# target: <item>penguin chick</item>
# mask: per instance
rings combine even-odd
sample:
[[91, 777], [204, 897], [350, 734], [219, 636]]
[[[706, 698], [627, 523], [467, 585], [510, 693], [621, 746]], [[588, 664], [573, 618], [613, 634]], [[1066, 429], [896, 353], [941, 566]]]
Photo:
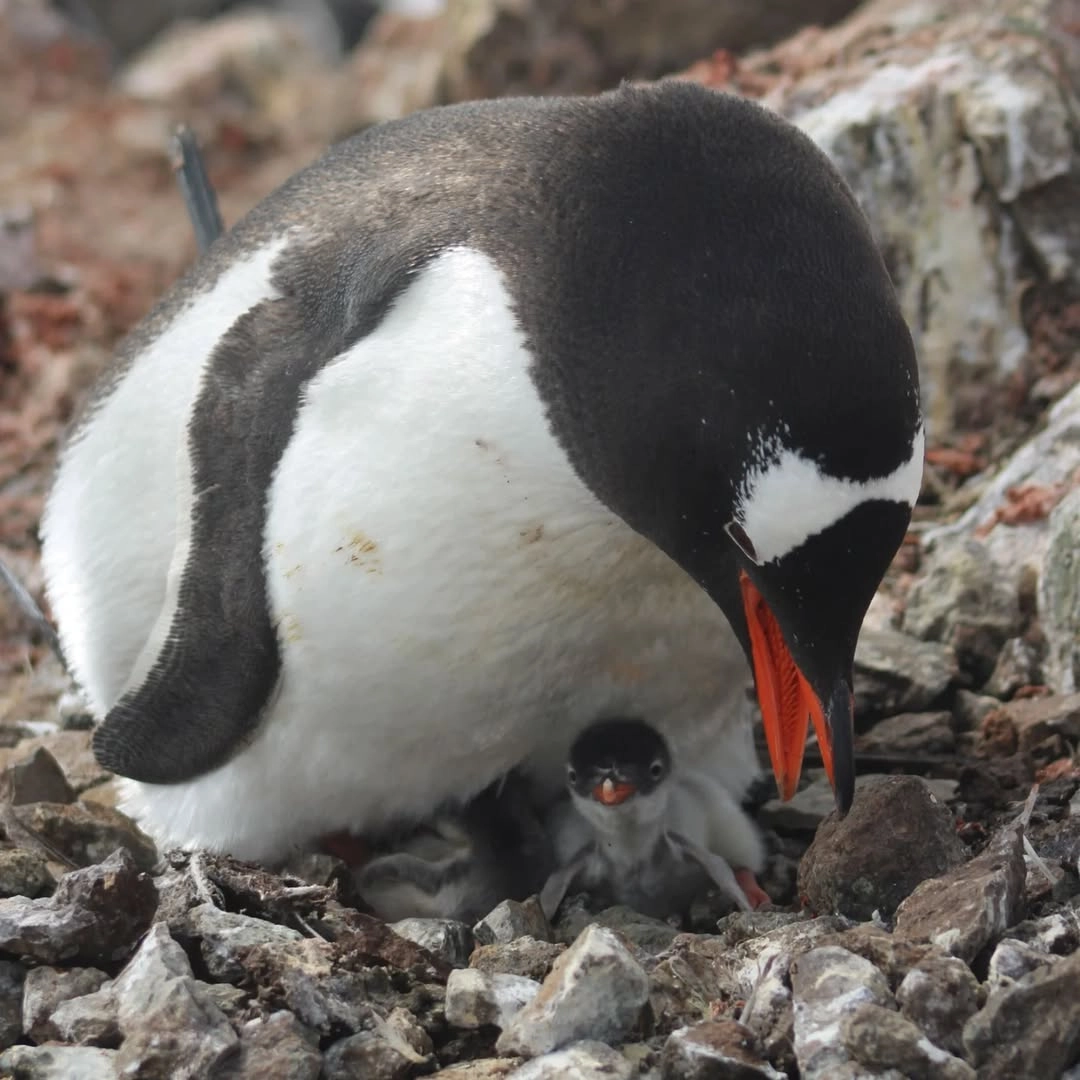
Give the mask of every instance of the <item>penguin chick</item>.
[[430, 821], [382, 846], [383, 852], [352, 871], [358, 893], [377, 915], [389, 921], [412, 917], [452, 919], [472, 923], [486, 915], [500, 902], [507, 899], [521, 900], [537, 892], [555, 865], [552, 844], [533, 810], [525, 779], [513, 772], [501, 782], [490, 786], [462, 810], [445, 810]]
[[597, 723], [585, 731], [572, 746], [566, 771], [569, 798], [553, 807], [549, 820], [558, 867], [541, 891], [541, 905], [550, 919], [574, 883], [612, 903], [622, 904], [659, 918], [684, 911], [711, 883], [746, 911], [769, 901], [753, 876], [763, 863], [762, 841], [726, 789], [703, 773], [675, 766], [667, 743], [656, 730], [639, 720], [617, 719]]

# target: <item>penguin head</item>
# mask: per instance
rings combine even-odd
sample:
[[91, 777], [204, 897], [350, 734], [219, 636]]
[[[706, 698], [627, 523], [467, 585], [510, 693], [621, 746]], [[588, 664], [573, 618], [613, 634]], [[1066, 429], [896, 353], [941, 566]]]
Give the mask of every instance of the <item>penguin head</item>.
[[852, 194], [820, 149], [794, 127], [745, 102], [680, 87], [666, 90], [640, 108], [668, 108], [662, 135], [621, 146], [619, 161], [584, 194], [590, 240], [558, 279], [558, 334], [537, 319], [529, 328], [542, 358], [536, 376], [554, 427], [579, 474], [603, 503], [680, 565], [724, 611], [751, 662], [778, 785], [785, 798], [796, 790], [808, 723], [814, 722], [842, 811], [853, 799], [852, 692], [854, 649], [866, 610], [905, 534], [921, 482], [924, 442], [915, 351], [883, 259]]
[[664, 738], [648, 724], [635, 719], [612, 719], [594, 723], [576, 739], [570, 750], [566, 772], [568, 790], [579, 811], [602, 830], [614, 823], [613, 819], [632, 818], [643, 823], [657, 819], [662, 815], [667, 803], [666, 782], [672, 767], [670, 751]]

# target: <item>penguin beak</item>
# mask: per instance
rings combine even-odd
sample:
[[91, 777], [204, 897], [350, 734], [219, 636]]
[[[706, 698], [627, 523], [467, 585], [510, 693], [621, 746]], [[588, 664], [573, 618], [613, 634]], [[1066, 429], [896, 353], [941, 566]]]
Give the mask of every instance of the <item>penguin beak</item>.
[[828, 695], [829, 715], [827, 719], [820, 697], [793, 659], [773, 613], [745, 571], [740, 571], [740, 580], [744, 609], [749, 631], [755, 680], [771, 762], [781, 798], [786, 801], [794, 795], [800, 777], [809, 723], [813, 722], [825, 769], [842, 812], [850, 806], [853, 786], [852, 705], [850, 691], [841, 679]]
[[592, 790], [592, 795], [595, 800], [606, 806], [613, 806], [621, 804], [636, 793], [636, 788], [633, 784], [622, 782], [616, 782], [612, 777], [608, 776]]

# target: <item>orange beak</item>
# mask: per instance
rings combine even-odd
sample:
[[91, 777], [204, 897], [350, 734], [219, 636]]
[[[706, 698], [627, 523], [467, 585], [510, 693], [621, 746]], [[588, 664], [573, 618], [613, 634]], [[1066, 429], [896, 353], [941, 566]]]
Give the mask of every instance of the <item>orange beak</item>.
[[636, 788], [633, 784], [625, 783], [617, 783], [609, 777], [593, 789], [592, 795], [595, 800], [607, 806], [612, 806], [620, 804], [636, 793]]
[[812, 719], [829, 781], [835, 786], [830, 732], [820, 700], [794, 661], [771, 610], [745, 571], [740, 571], [740, 582], [745, 613], [749, 631], [756, 685], [770, 757], [781, 798], [786, 801], [795, 794], [800, 776], [809, 724]]

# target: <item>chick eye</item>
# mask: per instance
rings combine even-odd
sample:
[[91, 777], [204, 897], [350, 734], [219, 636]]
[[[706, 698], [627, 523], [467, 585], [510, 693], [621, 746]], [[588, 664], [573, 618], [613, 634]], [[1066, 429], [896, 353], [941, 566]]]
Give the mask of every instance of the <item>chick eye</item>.
[[567, 772], [567, 781], [571, 784], [575, 784], [577, 780], [577, 774], [575, 769], [571, 767], [568, 767]]
[[664, 772], [664, 764], [658, 759], [652, 762], [649, 769], [650, 775], [653, 779], [660, 779]]

